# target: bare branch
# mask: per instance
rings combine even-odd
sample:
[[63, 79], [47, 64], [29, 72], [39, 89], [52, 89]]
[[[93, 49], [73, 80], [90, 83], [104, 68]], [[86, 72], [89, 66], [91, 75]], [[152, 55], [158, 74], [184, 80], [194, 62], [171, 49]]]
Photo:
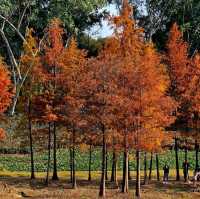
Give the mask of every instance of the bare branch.
[[28, 1], [26, 6], [23, 11], [18, 23], [17, 29], [20, 30], [24, 17], [27, 10], [30, 4], [30, 2]]
[[6, 36], [5, 35], [4, 31], [1, 29], [0, 32], [1, 35], [3, 40], [4, 40], [4, 41], [6, 45], [9, 57], [11, 61], [11, 63], [17, 70], [19, 77], [19, 79], [22, 79], [20, 70], [18, 66], [18, 64], [14, 56], [13, 52], [11, 48], [8, 40]]
[[18, 27], [17, 29], [13, 23], [12, 23], [6, 18], [2, 15], [0, 13], [0, 18], [6, 21], [16, 32], [23, 41], [24, 42], [26, 43], [25, 37], [24, 37], [18, 29]]
[[16, 90], [16, 94], [14, 98], [13, 104], [11, 109], [11, 113], [10, 113], [12, 117], [14, 115], [16, 106], [17, 104], [20, 93], [25, 81], [26, 81], [27, 78], [30, 71], [33, 66], [33, 62], [27, 70], [22, 80], [19, 85], [18, 89]]
[[1, 30], [3, 31], [5, 26], [5, 19], [2, 24]]

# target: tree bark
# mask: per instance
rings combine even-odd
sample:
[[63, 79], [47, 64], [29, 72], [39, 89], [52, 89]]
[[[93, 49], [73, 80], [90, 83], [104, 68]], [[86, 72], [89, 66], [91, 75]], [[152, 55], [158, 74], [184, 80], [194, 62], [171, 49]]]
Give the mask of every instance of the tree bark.
[[101, 180], [100, 185], [99, 196], [101, 197], [105, 197], [105, 170], [106, 154], [106, 148], [105, 133], [105, 127], [103, 124], [102, 129], [102, 135], [103, 139], [102, 146], [102, 167]]
[[51, 126], [49, 122], [48, 136], [48, 155], [47, 168], [46, 183], [47, 187], [48, 186], [49, 180], [49, 174], [50, 166], [51, 152]]
[[56, 130], [56, 122], [53, 122], [53, 138], [54, 140], [53, 144], [54, 142], [53, 147], [53, 173], [52, 180], [60, 180], [58, 179], [57, 170], [57, 145]]
[[132, 179], [131, 176], [130, 164], [130, 160], [128, 160], [128, 179], [131, 180]]
[[185, 161], [186, 163], [188, 159], [188, 155], [187, 144], [187, 140], [185, 140]]
[[129, 186], [128, 175], [128, 157], [127, 142], [127, 135], [125, 132], [124, 139], [124, 154], [123, 169], [123, 174], [122, 189], [122, 193], [128, 193]]
[[72, 183], [73, 179], [73, 169], [72, 156], [72, 148], [71, 145], [69, 149], [70, 155], [70, 183]]
[[145, 151], [144, 156], [144, 185], [147, 184], [147, 155]]
[[157, 176], [157, 181], [160, 181], [160, 177], [159, 168], [159, 158], [157, 153], [156, 156], [156, 162]]
[[31, 162], [31, 179], [35, 179], [34, 166], [34, 160], [33, 145], [32, 131], [32, 127], [31, 114], [31, 103], [29, 98], [28, 101], [28, 117], [29, 133], [30, 148]]
[[136, 162], [137, 166], [136, 173], [136, 190], [135, 194], [137, 198], [141, 198], [141, 194], [140, 183], [141, 183], [140, 180], [140, 152], [138, 149], [136, 152]]
[[106, 162], [105, 175], [105, 180], [108, 180], [108, 153], [106, 149]]
[[176, 166], [176, 181], [179, 181], [180, 180], [179, 165], [178, 149], [178, 140], [176, 136], [175, 138], [175, 152]]
[[153, 153], [151, 152], [150, 166], [149, 169], [149, 179], [150, 181], [152, 176], [152, 172], [153, 158]]
[[72, 157], [72, 163], [73, 167], [72, 165], [73, 170], [72, 175], [73, 173], [72, 178], [72, 188], [75, 189], [77, 188], [76, 177], [76, 169], [75, 154], [75, 129], [73, 129], [73, 142]]
[[112, 161], [112, 165], [111, 176], [111, 180], [109, 181], [114, 182], [115, 172], [115, 165], [116, 167], [115, 162], [115, 157], [116, 159], [115, 155], [116, 157], [115, 150], [113, 149]]
[[114, 148], [113, 150], [112, 165], [111, 180], [111, 182], [114, 182], [115, 186], [118, 187], [117, 172], [117, 156]]
[[195, 152], [196, 162], [195, 160], [196, 164], [195, 165], [196, 171], [199, 167], [199, 164], [198, 161], [199, 163], [198, 158], [199, 149], [199, 145], [196, 139], [195, 141]]
[[89, 167], [88, 172], [89, 170], [88, 175], [88, 181], [91, 181], [91, 170], [92, 156], [92, 144], [90, 144], [89, 155]]

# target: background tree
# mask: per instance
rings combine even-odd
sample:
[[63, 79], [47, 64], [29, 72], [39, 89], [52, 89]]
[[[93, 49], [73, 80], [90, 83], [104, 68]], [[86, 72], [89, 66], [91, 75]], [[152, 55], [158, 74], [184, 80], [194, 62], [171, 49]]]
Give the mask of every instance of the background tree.
[[[170, 86], [169, 91], [170, 95], [174, 98], [179, 105], [179, 106], [175, 114], [178, 116], [176, 121], [174, 125], [175, 129], [186, 129], [188, 126], [188, 121], [190, 117], [189, 111], [190, 107], [190, 101], [188, 93], [187, 95], [187, 90], [190, 90], [190, 86], [187, 82], [191, 80], [192, 78], [192, 74], [193, 68], [191, 64], [191, 60], [189, 57], [189, 49], [188, 45], [183, 39], [182, 34], [177, 25], [178, 24], [174, 24], [170, 32], [169, 38], [167, 46], [168, 50], [167, 57], [168, 70], [170, 79]], [[177, 167], [176, 165], [177, 171], [177, 180], [179, 180], [178, 150], [177, 137], [175, 137], [175, 148]], [[187, 154], [187, 149], [186, 152]]]
[[[10, 75], [7, 68], [6, 64], [3, 61], [1, 57], [0, 58], [0, 113], [1, 115], [6, 111], [10, 104], [12, 99], [13, 94], [11, 81], [10, 79]], [[5, 132], [1, 127], [0, 129], [0, 140], [3, 140], [5, 137]]]
[[199, 47], [199, 14], [198, 16], [199, 10], [199, 1], [194, 0], [188, 1], [171, 0], [167, 1], [159, 0], [144, 0], [146, 1], [139, 0], [137, 3], [138, 5], [142, 3], [145, 8], [145, 13], [142, 8], [139, 17], [140, 21], [146, 32], [148, 37], [151, 36], [153, 40], [156, 44], [159, 49], [165, 49], [165, 44], [168, 38], [168, 34], [170, 31], [171, 27], [174, 23], [178, 24], [183, 32], [184, 38], [187, 42], [188, 41], [191, 47], [190, 52], [192, 55]]
[[1, 77], [0, 82], [0, 113], [4, 113], [8, 107], [11, 102], [12, 96], [12, 91], [11, 93], [12, 86], [8, 70], [6, 65], [3, 61], [1, 57], [0, 59], [0, 79]]

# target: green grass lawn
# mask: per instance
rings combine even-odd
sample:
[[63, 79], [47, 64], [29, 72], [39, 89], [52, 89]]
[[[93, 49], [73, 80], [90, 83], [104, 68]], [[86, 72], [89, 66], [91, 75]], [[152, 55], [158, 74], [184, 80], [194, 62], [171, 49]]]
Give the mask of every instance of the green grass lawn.
[[[1, 154], [0, 157], [0, 170], [13, 171], [29, 171], [30, 169], [30, 156], [28, 155], [7, 155]], [[57, 151], [57, 157], [58, 171], [65, 171], [69, 170], [69, 151], [67, 150], [62, 149]], [[76, 169], [79, 171], [87, 171], [88, 169], [88, 152], [81, 152], [77, 151], [76, 154]], [[174, 151], [169, 151], [167, 152], [159, 155], [160, 168], [161, 170], [163, 166], [166, 162], [170, 167], [170, 169], [175, 169], [175, 158]], [[35, 163], [35, 168], [37, 172], [42, 172], [46, 170], [47, 158], [47, 153], [38, 153], [34, 155]], [[101, 151], [97, 149], [92, 153], [92, 170], [95, 171], [99, 171], [101, 168]], [[189, 160], [191, 166], [191, 170], [193, 170], [195, 166], [195, 152], [188, 152], [188, 162]], [[135, 170], [135, 164], [134, 153], [130, 153], [130, 166], [131, 170]], [[179, 158], [180, 168], [182, 167], [182, 163], [184, 160], [184, 153], [183, 151], [179, 151]], [[108, 153], [108, 169], [111, 170], [111, 165], [112, 153]], [[122, 163], [123, 157], [124, 156], [120, 155], [118, 163], [118, 169], [121, 170], [122, 168]], [[155, 169], [155, 158], [154, 156], [153, 163], [153, 169]], [[143, 169], [143, 161], [141, 163], [141, 169]], [[143, 160], [143, 156], [142, 154], [141, 156], [141, 160]], [[150, 155], [148, 155], [148, 159], [150, 159]], [[149, 160], [148, 163], [149, 165]]]

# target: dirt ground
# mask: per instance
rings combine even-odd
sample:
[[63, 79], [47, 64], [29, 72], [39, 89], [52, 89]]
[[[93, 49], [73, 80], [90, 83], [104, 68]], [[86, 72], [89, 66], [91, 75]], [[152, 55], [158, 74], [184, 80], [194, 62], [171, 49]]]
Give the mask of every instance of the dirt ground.
[[[44, 186], [43, 179], [39, 179], [31, 181], [26, 177], [8, 177], [0, 177], [0, 199], [14, 199], [21, 198], [44, 199], [97, 199], [98, 197], [98, 188], [99, 182], [95, 180], [89, 183], [87, 180], [83, 180], [77, 181], [78, 188], [72, 191], [70, 183], [64, 180], [60, 180], [59, 182], [50, 182], [49, 187]], [[200, 199], [200, 192], [191, 185], [181, 182], [170, 181], [167, 185], [160, 182], [153, 181], [147, 185], [142, 186], [142, 198], [147, 199]], [[112, 183], [107, 183], [106, 198], [111, 199], [134, 199], [134, 183], [132, 180], [130, 183], [130, 194], [124, 194], [120, 193], [120, 189], [115, 188]]]

